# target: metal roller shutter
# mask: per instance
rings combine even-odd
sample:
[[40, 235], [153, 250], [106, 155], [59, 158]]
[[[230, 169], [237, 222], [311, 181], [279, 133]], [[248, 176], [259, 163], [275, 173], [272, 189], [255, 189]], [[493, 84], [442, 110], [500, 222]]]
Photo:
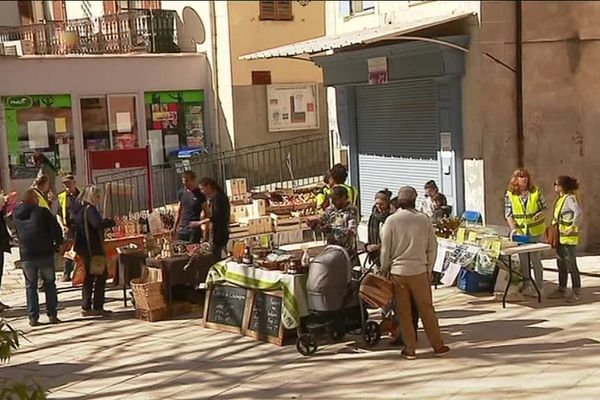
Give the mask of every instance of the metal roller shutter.
[[434, 80], [420, 80], [374, 86], [361, 86], [356, 88], [356, 97], [359, 177], [362, 212], [365, 217], [370, 215], [374, 196], [377, 191], [386, 187], [394, 193], [403, 185], [410, 185], [416, 188], [422, 197], [424, 183], [431, 179], [439, 181], [439, 167], [437, 157], [439, 146], [437, 90]]

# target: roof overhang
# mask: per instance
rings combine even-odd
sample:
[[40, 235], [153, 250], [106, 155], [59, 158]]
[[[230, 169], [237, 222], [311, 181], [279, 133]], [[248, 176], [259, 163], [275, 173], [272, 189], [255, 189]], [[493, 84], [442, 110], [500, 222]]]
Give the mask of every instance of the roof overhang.
[[385, 40], [420, 40], [436, 42], [465, 51], [469, 50], [452, 43], [446, 43], [436, 39], [406, 36], [407, 34], [475, 15], [471, 10], [447, 15], [425, 17], [397, 24], [360, 30], [343, 34], [320, 37], [240, 56], [239, 60], [252, 60], [276, 58], [297, 58], [305, 60], [311, 56], [359, 45], [366, 45]]

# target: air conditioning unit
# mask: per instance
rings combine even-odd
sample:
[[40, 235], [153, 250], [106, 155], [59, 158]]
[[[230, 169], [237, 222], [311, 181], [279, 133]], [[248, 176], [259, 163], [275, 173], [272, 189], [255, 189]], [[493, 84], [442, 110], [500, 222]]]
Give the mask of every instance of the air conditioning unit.
[[7, 41], [0, 43], [0, 54], [8, 56], [15, 56], [20, 57], [24, 55], [30, 55], [35, 53], [34, 46], [32, 42], [27, 40], [14, 40], [12, 41]]

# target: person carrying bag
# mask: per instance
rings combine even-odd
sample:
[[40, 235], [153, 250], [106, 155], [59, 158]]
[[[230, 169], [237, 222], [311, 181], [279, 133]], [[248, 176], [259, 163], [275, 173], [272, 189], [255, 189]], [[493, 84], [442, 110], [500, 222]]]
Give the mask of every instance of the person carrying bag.
[[102, 218], [97, 208], [100, 200], [100, 189], [93, 185], [88, 185], [82, 192], [79, 198], [80, 207], [74, 219], [76, 229], [74, 250], [84, 263], [85, 275], [82, 291], [82, 317], [110, 314], [104, 308], [105, 296], [104, 292], [108, 274], [103, 245], [103, 230], [115, 225], [114, 220]]

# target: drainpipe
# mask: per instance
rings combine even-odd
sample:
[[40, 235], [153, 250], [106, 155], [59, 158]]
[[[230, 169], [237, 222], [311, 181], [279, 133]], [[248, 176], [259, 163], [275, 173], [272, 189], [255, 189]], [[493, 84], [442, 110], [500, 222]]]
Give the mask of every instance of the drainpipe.
[[43, 8], [44, 20], [47, 21], [52, 21], [54, 20], [53, 9], [53, 5], [51, 0], [44, 0], [43, 3]]
[[515, 3], [516, 29], [516, 81], [516, 107], [517, 133], [516, 137], [517, 145], [517, 160], [519, 168], [524, 166], [524, 139], [523, 116], [523, 80], [522, 59], [523, 55], [522, 46], [522, 5], [521, 0], [517, 0]]
[[[218, 82], [217, 37], [216, 6], [215, 1], [211, 1], [210, 4], [211, 24], [212, 50], [212, 74], [211, 78], [212, 82], [214, 123], [213, 123], [215, 134], [216, 153], [220, 155], [221, 147], [219, 105], [219, 86]], [[224, 185], [226, 177], [223, 160], [218, 156], [218, 162], [219, 172], [222, 177], [223, 183]]]

